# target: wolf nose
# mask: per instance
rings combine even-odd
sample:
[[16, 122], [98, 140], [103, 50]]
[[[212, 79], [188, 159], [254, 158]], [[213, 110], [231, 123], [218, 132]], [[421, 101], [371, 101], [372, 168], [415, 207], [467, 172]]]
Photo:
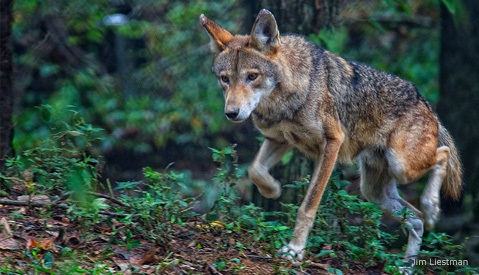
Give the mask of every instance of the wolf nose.
[[237, 118], [239, 114], [239, 110], [237, 109], [233, 109], [235, 110], [232, 110], [225, 112], [225, 114], [229, 119], [233, 120]]

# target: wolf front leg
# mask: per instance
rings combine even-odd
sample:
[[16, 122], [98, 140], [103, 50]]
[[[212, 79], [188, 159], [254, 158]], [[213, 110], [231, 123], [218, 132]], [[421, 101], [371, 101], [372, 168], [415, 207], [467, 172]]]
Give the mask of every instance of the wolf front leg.
[[308, 236], [314, 222], [317, 210], [323, 194], [333, 170], [341, 143], [341, 139], [328, 139], [325, 145], [323, 153], [318, 162], [305, 197], [297, 213], [296, 223], [293, 235], [288, 245], [283, 247], [279, 252], [282, 258], [294, 261], [303, 261], [304, 253]]
[[254, 161], [248, 170], [248, 174], [253, 183], [257, 186], [260, 193], [267, 198], [277, 199], [281, 194], [281, 184], [273, 178], [269, 173], [269, 169], [279, 162], [284, 155], [293, 148], [289, 144], [276, 142], [268, 139], [265, 139]]

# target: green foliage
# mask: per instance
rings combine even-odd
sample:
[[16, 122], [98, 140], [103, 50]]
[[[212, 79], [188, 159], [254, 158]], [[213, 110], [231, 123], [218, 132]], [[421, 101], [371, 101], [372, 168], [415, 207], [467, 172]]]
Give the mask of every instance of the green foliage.
[[455, 14], [456, 10], [457, 1], [449, 0], [443, 0], [440, 2], [442, 2], [451, 14]]
[[[124, 24], [117, 26], [104, 25], [105, 16], [118, 12], [119, 7], [110, 1], [63, 1], [54, 5], [45, 5], [39, 0], [16, 1], [14, 10], [15, 14], [14, 37], [21, 44], [26, 37], [42, 45], [42, 41], [49, 47], [63, 49], [49, 55], [39, 55], [38, 51], [29, 50], [16, 57], [16, 64], [26, 72], [16, 80], [25, 90], [25, 97], [22, 101], [22, 107], [16, 114], [15, 148], [20, 151], [36, 146], [48, 133], [49, 129], [44, 129], [32, 106], [40, 104], [50, 104], [54, 111], [72, 105], [88, 119], [106, 130], [108, 134], [102, 144], [101, 150], [113, 150], [118, 148], [144, 154], [153, 150], [164, 150], [168, 146], [178, 146], [177, 154], [193, 156], [197, 155], [198, 145], [202, 148], [209, 145], [225, 146], [223, 138], [214, 135], [221, 130], [232, 126], [222, 119], [223, 98], [210, 72], [211, 57], [209, 52], [208, 37], [198, 24], [198, 17], [202, 12], [218, 19], [226, 12], [235, 18], [244, 15], [239, 3], [230, 0], [221, 2], [199, 1], [188, 3], [181, 1], [132, 1], [127, 4], [132, 10]], [[48, 26], [60, 25], [65, 27], [49, 30], [55, 39], [51, 39], [37, 26], [49, 22]], [[238, 25], [229, 20], [224, 25], [234, 32], [238, 32]], [[124, 42], [124, 53], [119, 53], [116, 48], [120, 40]], [[51, 55], [64, 60], [61, 64], [52, 59]], [[68, 51], [73, 52], [72, 56], [61, 56]], [[107, 57], [114, 60], [107, 63]]]
[[[330, 258], [335, 258], [345, 263], [346, 270], [349, 262], [361, 262], [366, 266], [384, 265], [386, 271], [390, 274], [399, 274], [399, 267], [407, 265], [401, 261], [401, 253], [391, 253], [388, 248], [395, 239], [398, 232], [392, 234], [385, 232], [381, 229], [381, 218], [383, 213], [375, 204], [364, 201], [353, 195], [349, 195], [342, 189], [349, 183], [338, 179], [338, 175], [333, 175], [330, 186], [324, 197], [308, 242], [308, 249], [318, 260]], [[239, 210], [230, 209], [234, 206], [235, 196], [234, 192], [228, 194], [229, 198], [220, 197], [218, 201], [230, 203], [227, 214], [222, 217], [227, 229], [235, 231], [245, 231], [252, 235], [251, 243], [245, 244], [254, 246], [260, 243], [269, 245], [263, 248], [268, 253], [274, 253], [288, 241], [291, 235], [298, 207], [293, 205], [283, 205], [283, 211], [270, 213], [266, 213], [260, 208], [252, 204], [241, 206]], [[464, 247], [453, 242], [453, 238], [443, 233], [430, 232], [424, 239], [421, 257], [429, 258], [434, 257], [442, 259], [464, 259]], [[418, 266], [413, 268], [419, 275], [427, 269], [439, 273], [449, 270], [447, 266], [440, 266], [430, 267]], [[278, 273], [296, 273], [295, 269], [276, 267]], [[218, 260], [216, 264], [218, 268], [225, 269], [228, 265], [226, 261]], [[230, 147], [222, 151], [214, 150], [214, 154], [218, 154], [224, 157], [226, 152], [232, 152]], [[462, 268], [466, 274], [471, 274], [476, 269], [466, 266]], [[335, 268], [330, 268], [329, 272], [342, 275], [342, 271]], [[397, 215], [410, 215], [409, 211], [403, 211]], [[300, 185], [307, 184], [307, 178], [303, 181], [296, 184]], [[286, 184], [285, 188], [298, 188], [295, 186]], [[224, 174], [221, 167], [218, 174]], [[213, 212], [218, 211], [213, 208]]]
[[101, 140], [102, 129], [96, 128], [86, 122], [77, 112], [70, 110], [63, 112], [61, 117], [52, 111], [52, 106], [48, 105], [44, 105], [37, 109], [36, 115], [42, 118], [48, 127], [50, 132], [41, 142], [38, 146], [26, 150], [22, 152], [15, 157], [7, 161], [7, 166], [10, 170], [4, 175], [0, 175], [7, 183], [13, 180], [19, 180], [23, 181], [29, 190], [36, 193], [48, 190], [57, 190], [59, 194], [66, 189], [74, 192], [83, 194], [83, 190], [90, 190], [98, 184], [98, 172], [96, 168], [100, 161], [88, 151], [93, 145]]
[[[88, 260], [88, 257], [84, 255], [79, 255], [65, 247], [62, 251], [60, 255], [54, 255], [50, 252], [43, 252], [39, 249], [35, 248], [25, 252], [24, 257], [30, 260], [28, 265], [17, 268], [0, 268], [0, 274], [6, 274], [4, 275], [13, 274], [17, 275], [20, 274], [53, 274], [51, 275], [61, 274], [115, 274], [112, 272], [107, 270], [108, 266], [101, 263], [95, 263], [93, 268], [89, 269], [83, 268], [81, 266], [84, 261]], [[8, 266], [8, 262], [4, 264]]]
[[[123, 193], [122, 200], [133, 209], [135, 210], [133, 215], [127, 215], [123, 221], [129, 224], [138, 223], [140, 226], [135, 227], [135, 234], [143, 234], [151, 238], [161, 242], [166, 242], [172, 228], [172, 224], [184, 225], [185, 221], [192, 215], [191, 210], [191, 205], [195, 198], [183, 198], [181, 190], [185, 187], [186, 179], [183, 174], [178, 174], [173, 171], [166, 173], [161, 173], [147, 167], [144, 171], [145, 182], [132, 182], [118, 183], [117, 190]], [[134, 194], [134, 196], [126, 195], [129, 193]]]
[[385, 232], [380, 229], [382, 213], [374, 204], [367, 202], [361, 200], [354, 195], [350, 195], [342, 189], [349, 182], [339, 180], [337, 175], [333, 175], [330, 186], [324, 198], [323, 203], [320, 208], [312, 233], [310, 249], [318, 251], [315, 257], [331, 256], [354, 260], [363, 262], [367, 266], [377, 265], [381, 261], [392, 261], [397, 256], [391, 255], [387, 252], [387, 246], [396, 237]]
[[[242, 251], [249, 247], [258, 247], [272, 255], [291, 238], [298, 206], [283, 203], [282, 211], [267, 213], [253, 204], [242, 205], [237, 190], [245, 171], [238, 167], [235, 147], [226, 147], [225, 133], [232, 126], [222, 119], [223, 98], [210, 71], [208, 37], [197, 23], [199, 14], [204, 13], [234, 33], [241, 32], [247, 13], [238, 1], [129, 1], [128, 21], [119, 26], [108, 26], [103, 22], [106, 15], [119, 12], [116, 1], [55, 1], [23, 0], [15, 2], [14, 42], [16, 46], [15, 61], [19, 72], [16, 82], [22, 97], [15, 115], [15, 147], [18, 155], [7, 162], [8, 171], [0, 176], [4, 195], [20, 182], [28, 195], [44, 193], [60, 198], [69, 194], [66, 204], [68, 216], [88, 232], [92, 225], [102, 224], [112, 227], [109, 244], [122, 244], [129, 252], [141, 245], [135, 236], [145, 236], [165, 247], [174, 231], [184, 228], [193, 233], [207, 229], [190, 226], [189, 221], [208, 224], [210, 230], [215, 222], [221, 234], [243, 234], [250, 238], [230, 245]], [[396, 74], [418, 85], [420, 91], [433, 103], [437, 101], [437, 60], [439, 29], [433, 25], [414, 28], [383, 25], [376, 15], [386, 15], [393, 21], [425, 14], [437, 21], [437, 1], [395, 1], [385, 0], [370, 8], [369, 18], [331, 31], [323, 30], [308, 37], [334, 52]], [[388, 246], [395, 237], [380, 230], [382, 212], [373, 205], [343, 191], [344, 183], [334, 176], [324, 198], [308, 242], [308, 251], [317, 261], [334, 258], [344, 262], [344, 271], [352, 261], [360, 261], [371, 267], [385, 262], [385, 272], [396, 274], [402, 262], [397, 254], [391, 253]], [[100, 184], [101, 153], [119, 148], [143, 154], [174, 148], [175, 153], [187, 155], [196, 164], [201, 164], [209, 146], [222, 149], [210, 149], [219, 168], [213, 179], [195, 180], [188, 171], [180, 173], [169, 169], [162, 173], [148, 167], [144, 169], [144, 180], [117, 183], [115, 190], [124, 205], [112, 205], [104, 198], [98, 198], [91, 194]], [[35, 248], [27, 250], [23, 256], [29, 263], [25, 270], [0, 266], [0, 274], [111, 274], [101, 262], [87, 270], [80, 265], [90, 259], [64, 246], [58, 256]], [[424, 239], [422, 257], [463, 258], [463, 247], [444, 234], [432, 232]], [[213, 265], [219, 271], [238, 273], [244, 268], [241, 259], [218, 257]], [[158, 265], [157, 273], [180, 262], [170, 252]], [[414, 269], [419, 274], [453, 272], [447, 268], [418, 266]], [[299, 274], [302, 269], [286, 265], [276, 267], [278, 273]], [[307, 178], [284, 186], [298, 192], [309, 182]], [[442, 0], [451, 13], [462, 12], [455, 1]], [[201, 204], [207, 210], [206, 221], [192, 210]], [[124, 42], [125, 50], [122, 54], [114, 53], [119, 40]], [[291, 164], [292, 152], [282, 159], [283, 164]], [[326, 271], [342, 275], [341, 270], [331, 267]], [[462, 273], [473, 274], [473, 268], [464, 267]], [[85, 121], [90, 121], [106, 130], [94, 127]], [[12, 213], [19, 219], [26, 218], [19, 213]], [[106, 258], [111, 251], [103, 251]]]
[[423, 274], [424, 269], [434, 273], [439, 273], [444, 274], [448, 271], [448, 274], [456, 274], [462, 271], [462, 274], [477, 274], [478, 270], [467, 265], [461, 267], [452, 265], [429, 265], [429, 263], [437, 261], [465, 259], [464, 249], [463, 245], [459, 244], [450, 236], [445, 233], [433, 231], [426, 235], [423, 242], [421, 253], [419, 259], [423, 259], [427, 264], [426, 266], [422, 265], [419, 265], [414, 269], [417, 274]]
[[[391, 274], [399, 274], [399, 267], [405, 266], [401, 259], [401, 253], [392, 253], [388, 250], [391, 243], [396, 240], [398, 232], [391, 234], [381, 230], [382, 211], [375, 204], [364, 201], [353, 195], [350, 195], [342, 189], [349, 183], [339, 179], [339, 175], [334, 174], [331, 179], [331, 183], [325, 194], [308, 241], [308, 250], [320, 261], [324, 258], [336, 258], [345, 263], [346, 270], [349, 262], [361, 262], [366, 266], [384, 265], [387, 272]], [[264, 249], [266, 253], [271, 253], [275, 254], [277, 250], [287, 243], [291, 235], [298, 207], [290, 204], [283, 204], [283, 211], [266, 213], [259, 207], [252, 204], [241, 206], [236, 205], [237, 196], [236, 192], [224, 192], [218, 199], [210, 213], [215, 219], [219, 218], [224, 222], [227, 229], [237, 232], [247, 231], [252, 237], [251, 242], [246, 246], [256, 246], [260, 243], [269, 244]], [[421, 257], [428, 257], [464, 259], [464, 246], [454, 243], [452, 237], [442, 233], [432, 232], [424, 238]], [[233, 148], [226, 148], [222, 150], [212, 149], [214, 159], [220, 163], [218, 173], [225, 182], [230, 182], [230, 186], [238, 181], [238, 173], [231, 173], [231, 160], [235, 159]], [[309, 179], [305, 177], [304, 181], [282, 187], [300, 189], [304, 185], [308, 183]], [[229, 263], [219, 258], [215, 264], [218, 269], [226, 269]], [[297, 273], [295, 269], [276, 267], [278, 273]], [[449, 267], [438, 266], [431, 268], [434, 272], [444, 272]], [[476, 269], [467, 266], [463, 268], [468, 275]], [[414, 268], [415, 272], [422, 273], [425, 267], [418, 266]], [[330, 268], [329, 272], [336, 274], [342, 274], [341, 270]], [[397, 215], [410, 215], [410, 211], [402, 211]]]
[[[354, 7], [370, 15], [363, 20], [359, 20], [353, 29], [349, 26], [344, 26], [331, 30], [324, 29], [317, 33], [308, 36], [312, 41], [346, 58], [362, 62], [379, 69], [399, 76], [411, 82], [417, 86], [420, 93], [435, 105], [438, 99], [438, 80], [439, 72], [438, 68], [439, 36], [440, 29], [435, 26], [433, 21], [438, 19], [438, 4], [432, 1], [397, 1], [387, 0], [370, 7], [366, 10], [362, 7]], [[425, 10], [429, 11], [427, 15], [432, 22], [421, 19]], [[410, 20], [417, 27], [407, 27]]]
[[[128, 252], [142, 245], [135, 236], [143, 236], [163, 246], [169, 243], [174, 233], [181, 229], [191, 234], [203, 231], [217, 232], [224, 238], [236, 234], [242, 235], [241, 242], [237, 241], [228, 245], [243, 252], [251, 247], [261, 248], [265, 253], [274, 255], [291, 237], [298, 206], [284, 203], [282, 211], [266, 213], [259, 207], [252, 204], [242, 205], [235, 189], [243, 175], [236, 162], [236, 153], [233, 146], [219, 150], [211, 148], [213, 158], [219, 165], [216, 175], [210, 180], [212, 185], [222, 184], [214, 203], [205, 220], [192, 210], [194, 205], [200, 196], [185, 197], [187, 186], [195, 182], [185, 173], [180, 173], [170, 170], [159, 172], [148, 167], [144, 169], [144, 180], [140, 182], [125, 182], [117, 184], [116, 191], [120, 197], [122, 205], [111, 205], [103, 198], [95, 198], [89, 197], [90, 203], [81, 202], [78, 197], [72, 196], [69, 202], [69, 215], [85, 229], [89, 229], [93, 224], [106, 224], [111, 227], [110, 244], [123, 244]], [[401, 265], [400, 254], [390, 252], [388, 246], [396, 237], [381, 230], [381, 212], [376, 205], [361, 200], [355, 196], [347, 194], [343, 189], [347, 183], [339, 179], [337, 174], [332, 176], [330, 186], [325, 194], [308, 241], [308, 255], [313, 255], [314, 262], [332, 259], [343, 263], [343, 268], [329, 267], [328, 272], [342, 275], [342, 268], [347, 271], [354, 262], [360, 262], [366, 266], [384, 266], [385, 271], [391, 274], [398, 274]], [[85, 256], [77, 254], [67, 247], [62, 248], [60, 255], [34, 247], [24, 252], [24, 259], [28, 261], [27, 268], [48, 274], [79, 274], [87, 272], [93, 274], [109, 274], [106, 266], [98, 263], [91, 270], [85, 269], [80, 264]], [[443, 233], [430, 232], [423, 241], [423, 248], [420, 257], [444, 259], [448, 258], [463, 259], [464, 247], [453, 242], [452, 238]], [[240, 258], [225, 259], [219, 256], [212, 265], [216, 270], [237, 274], [246, 267]], [[156, 272], [161, 272], [179, 264], [183, 260], [176, 258], [171, 252], [157, 264]], [[450, 271], [448, 266], [419, 266], [413, 267], [416, 274], [439, 273]], [[296, 274], [309, 265], [307, 261], [297, 267], [282, 265], [274, 267], [279, 274]], [[62, 178], [54, 178], [57, 182], [48, 187], [69, 191], [67, 182], [62, 182]], [[477, 270], [471, 267], [465, 266], [461, 270], [466, 274], [472, 274]], [[65, 136], [64, 132], [73, 131], [71, 127], [67, 127], [53, 137]], [[10, 268], [2, 268], [2, 275], [17, 271]], [[300, 186], [307, 184], [309, 178], [296, 183]], [[52, 146], [61, 147], [68, 143], [59, 142]], [[60, 164], [70, 167], [71, 162], [64, 162]], [[196, 249], [202, 249], [201, 243], [196, 243]], [[191, 226], [190, 221], [196, 221], [197, 227]], [[298, 188], [294, 185], [286, 185], [285, 188]], [[104, 250], [104, 257], [108, 257], [109, 250]], [[400, 215], [409, 215], [408, 211], [402, 211]], [[107, 217], [114, 214], [116, 221]], [[88, 186], [83, 182], [77, 182], [82, 186]], [[86, 135], [72, 135], [77, 137]]]
[[[37, 145], [50, 134], [50, 129], [44, 126], [34, 107], [40, 104], [49, 104], [54, 112], [61, 113], [68, 106], [73, 106], [89, 121], [105, 129], [105, 139], [94, 149], [104, 153], [125, 152], [148, 156], [148, 165], [161, 167], [180, 158], [184, 160], [202, 158], [194, 164], [203, 165], [210, 157], [203, 149], [209, 146], [221, 148], [227, 145], [232, 126], [223, 117], [223, 97], [210, 70], [211, 62], [207, 35], [198, 23], [198, 17], [202, 12], [234, 33], [247, 33], [245, 20], [250, 12], [239, 2], [230, 0], [216, 2], [208, 1], [128, 1], [119, 6], [117, 1], [62, 1], [51, 6], [39, 0], [15, 1], [14, 39], [17, 46], [15, 61], [20, 72], [16, 80], [23, 96], [15, 116], [15, 149], [20, 152]], [[434, 103], [437, 99], [437, 59], [439, 31], [435, 25], [401, 27], [399, 23], [391, 27], [376, 18], [383, 16], [395, 22], [400, 19], [431, 18], [434, 24], [438, 18], [438, 5], [432, 1], [387, 1], [356, 7], [366, 16], [331, 31], [325, 30], [308, 37], [337, 53], [399, 75], [415, 83], [426, 97]], [[125, 13], [128, 19], [124, 24], [113, 26], [105, 24], [104, 17], [119, 12]], [[117, 52], [118, 41], [123, 41], [125, 49], [122, 55]], [[453, 6], [452, 1], [442, 0], [446, 5]], [[63, 28], [48, 29], [52, 24]]]
[[240, 271], [244, 269], [245, 269], [245, 267], [241, 265], [241, 260], [238, 258], [227, 259], [221, 258], [219, 258], [211, 265], [219, 271], [224, 271], [226, 270], [232, 274], [241, 274]]
[[215, 186], [219, 187], [220, 191], [210, 213], [208, 213], [207, 218], [213, 221], [218, 219], [223, 216], [236, 216], [238, 211], [238, 206], [240, 203], [239, 198], [234, 188], [241, 177], [237, 162], [236, 152], [233, 145], [220, 150], [210, 148], [213, 159], [219, 166], [217, 173], [214, 177], [215, 181]]

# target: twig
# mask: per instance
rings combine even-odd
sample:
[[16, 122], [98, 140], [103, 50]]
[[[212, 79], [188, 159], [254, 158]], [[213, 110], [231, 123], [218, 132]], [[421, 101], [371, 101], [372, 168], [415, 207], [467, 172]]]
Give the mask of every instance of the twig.
[[104, 215], [116, 217], [125, 217], [129, 215], [135, 216], [138, 214], [129, 214], [117, 213], [106, 211], [102, 211], [104, 210], [100, 211], [97, 213]]
[[310, 266], [316, 267], [322, 269], [326, 270], [331, 267], [329, 264], [324, 264], [312, 262], [310, 262]]
[[[38, 202], [26, 201], [10, 200], [6, 199], [0, 200], [0, 205], [7, 205], [20, 206], [41, 207], [46, 207], [53, 206], [61, 208], [68, 208], [68, 206], [64, 204], [59, 204], [57, 203], [61, 200], [59, 198], [53, 202]], [[116, 217], [125, 217], [131, 214], [127, 214], [117, 213], [106, 211], [99, 211], [99, 214]]]
[[0, 243], [6, 240], [13, 238], [13, 236], [8, 236], [2, 239], [0, 239]]
[[70, 191], [71, 192], [67, 192], [62, 195], [56, 199], [51, 203], [51, 205], [55, 205], [59, 203], [59, 202], [64, 200], [71, 195], [72, 192]]
[[[37, 202], [30, 200], [25, 201], [21, 200], [0, 199], [0, 204], [3, 205], [25, 206], [40, 207], [53, 206], [58, 204], [69, 196], [70, 196], [72, 192], [67, 192], [62, 195], [53, 201], [51, 202]], [[129, 205], [117, 199], [107, 195], [101, 193], [91, 192], [89, 190], [88, 194], [95, 196], [104, 198], [109, 200], [121, 206], [125, 207], [129, 207]]]
[[6, 199], [2, 199], [0, 202], [1, 205], [6, 205], [23, 206], [42, 207], [49, 206], [53, 204], [50, 202], [40, 202], [26, 201], [10, 200]]
[[67, 192], [62, 195], [53, 201], [51, 202], [46, 202], [32, 201], [30, 196], [30, 200], [17, 200], [1, 199], [0, 202], [1, 205], [6, 205], [23, 206], [40, 207], [55, 206], [59, 205], [60, 202], [64, 200], [69, 196], [70, 196], [71, 192]]
[[210, 274], [217, 275], [222, 275], [222, 273], [221, 273], [214, 268], [211, 264], [207, 264], [208, 270], [212, 273]]
[[249, 258], [253, 258], [264, 259], [272, 259], [272, 257], [268, 255], [245, 255]]
[[105, 194], [94, 192], [88, 191], [87, 193], [91, 195], [103, 198], [110, 200], [115, 203], [121, 206], [125, 207], [129, 207], [131, 206], [117, 199], [112, 197]]

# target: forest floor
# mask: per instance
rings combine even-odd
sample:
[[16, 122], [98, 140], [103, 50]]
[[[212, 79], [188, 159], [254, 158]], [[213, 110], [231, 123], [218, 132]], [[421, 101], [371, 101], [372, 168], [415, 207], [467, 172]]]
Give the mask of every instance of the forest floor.
[[93, 224], [87, 227], [83, 224], [68, 218], [70, 209], [61, 204], [51, 205], [47, 196], [34, 196], [28, 202], [26, 197], [19, 197], [15, 200], [1, 200], [0, 209], [0, 264], [0, 274], [383, 274], [383, 266], [366, 266], [361, 261], [340, 262], [337, 258], [326, 255], [319, 258], [308, 257], [301, 266], [294, 266], [289, 262], [261, 250], [267, 244], [255, 243], [247, 247], [243, 244], [251, 243], [252, 235], [246, 232], [240, 233], [225, 229], [221, 223], [205, 223], [198, 220], [187, 221], [181, 225], [173, 224], [166, 240], [155, 241], [147, 236], [131, 235], [130, 225], [116, 221], [113, 213], [109, 218], [110, 224]]

